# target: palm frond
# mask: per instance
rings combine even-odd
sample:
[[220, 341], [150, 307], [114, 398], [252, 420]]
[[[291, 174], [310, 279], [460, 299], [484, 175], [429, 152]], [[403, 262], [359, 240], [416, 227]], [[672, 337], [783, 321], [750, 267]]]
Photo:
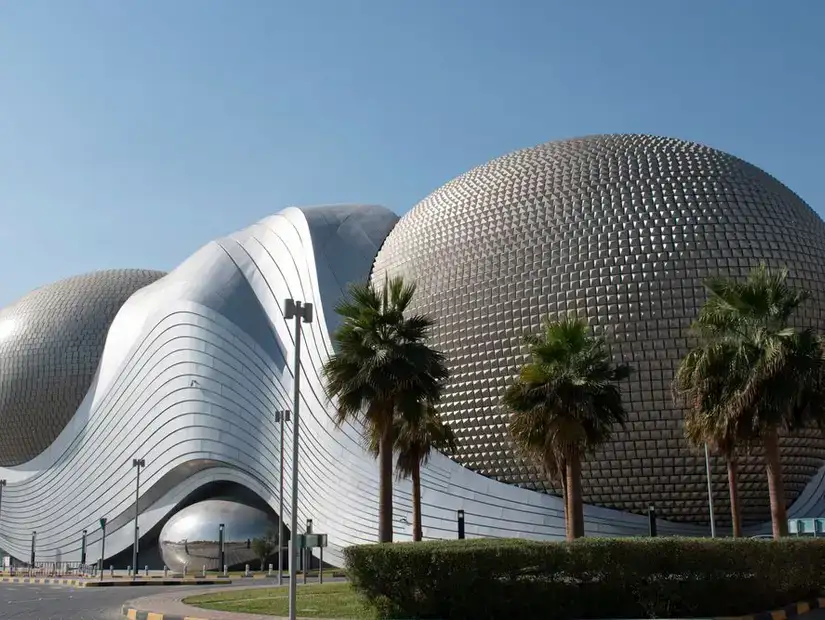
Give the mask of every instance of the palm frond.
[[610, 438], [615, 428], [625, 425], [626, 417], [617, 383], [631, 375], [631, 367], [614, 363], [604, 340], [592, 335], [587, 324], [572, 314], [557, 320], [546, 319], [541, 334], [526, 335], [523, 339], [529, 348], [531, 361], [522, 367], [516, 380], [506, 389], [502, 399], [502, 406], [511, 412], [509, 432], [518, 449], [528, 458], [539, 464], [550, 479], [561, 479], [567, 461], [574, 455], [578, 457], [595, 449]]
[[343, 319], [333, 337], [336, 352], [329, 357], [322, 370], [326, 394], [335, 404], [335, 420], [338, 425], [351, 421], [363, 426], [365, 449], [377, 455], [380, 437], [390, 428], [395, 430], [402, 412], [437, 402], [441, 395], [448, 372], [444, 356], [429, 346], [427, 340], [434, 321], [426, 315], [409, 313], [416, 289], [415, 284], [398, 277], [385, 277], [381, 287], [369, 282], [350, 285], [347, 297], [337, 305], [336, 311]]
[[809, 297], [808, 291], [791, 288], [787, 269], [772, 270], [763, 264], [752, 270], [747, 278], [739, 281], [722, 278], [711, 278], [705, 283], [709, 296], [692, 328], [699, 344], [683, 359], [674, 377], [672, 389], [675, 398], [686, 405], [685, 434], [692, 446], [707, 442], [722, 454], [732, 453], [737, 443], [747, 445], [756, 441], [766, 432], [780, 427], [793, 428], [813, 423], [825, 427], [823, 363], [823, 348], [820, 339], [809, 330], [800, 330], [788, 325], [793, 314]]

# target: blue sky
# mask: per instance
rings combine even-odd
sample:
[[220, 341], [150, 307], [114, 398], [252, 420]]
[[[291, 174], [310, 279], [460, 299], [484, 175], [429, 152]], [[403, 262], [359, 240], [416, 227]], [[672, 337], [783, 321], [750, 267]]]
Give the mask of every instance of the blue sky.
[[8, 0], [0, 3], [0, 217], [0, 306], [40, 285], [98, 268], [133, 267], [171, 269], [204, 243], [288, 206], [340, 202], [378, 202], [402, 213], [450, 178], [508, 151], [554, 139], [604, 132], [646, 132], [700, 141], [744, 157], [778, 177], [821, 213], [825, 213], [825, 3], [820, 0], [323, 0]]

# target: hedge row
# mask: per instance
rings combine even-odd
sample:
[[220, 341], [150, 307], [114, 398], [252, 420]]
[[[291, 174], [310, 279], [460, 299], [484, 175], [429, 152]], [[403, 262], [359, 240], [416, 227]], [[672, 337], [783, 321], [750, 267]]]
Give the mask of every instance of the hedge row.
[[571, 544], [492, 539], [390, 544], [349, 547], [344, 551], [350, 581], [382, 618], [490, 619], [509, 618], [526, 619], [692, 617], [732, 616], [773, 609], [795, 601], [818, 596], [825, 579], [825, 541], [791, 538], [781, 541], [668, 538], [610, 539], [586, 538]]

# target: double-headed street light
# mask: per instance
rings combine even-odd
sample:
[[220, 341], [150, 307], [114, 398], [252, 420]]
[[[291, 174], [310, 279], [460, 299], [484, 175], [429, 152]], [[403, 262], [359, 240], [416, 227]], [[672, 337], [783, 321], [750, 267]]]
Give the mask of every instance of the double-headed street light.
[[311, 303], [303, 303], [290, 298], [285, 300], [284, 307], [284, 316], [286, 320], [294, 319], [295, 334], [294, 339], [295, 346], [294, 355], [293, 386], [293, 427], [291, 521], [289, 551], [289, 568], [290, 572], [289, 595], [289, 620], [295, 620], [296, 616], [297, 581], [296, 561], [297, 553], [296, 544], [298, 539], [297, 530], [298, 467], [299, 444], [300, 359], [301, 339], [301, 322], [311, 323], [313, 318], [313, 308]]
[[138, 571], [138, 555], [139, 533], [138, 523], [139, 507], [140, 469], [145, 466], [145, 459], [133, 459], [132, 466], [137, 469], [136, 482], [135, 511], [134, 540], [133, 549], [133, 569], [132, 578], [135, 579]]

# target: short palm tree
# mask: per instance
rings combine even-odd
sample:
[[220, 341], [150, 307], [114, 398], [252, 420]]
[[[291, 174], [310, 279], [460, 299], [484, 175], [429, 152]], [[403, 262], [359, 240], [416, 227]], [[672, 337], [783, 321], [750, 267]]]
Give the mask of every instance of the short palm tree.
[[397, 474], [402, 478], [411, 477], [413, 489], [413, 541], [422, 541], [421, 490], [421, 481], [420, 474], [421, 466], [426, 463], [432, 450], [451, 451], [456, 450], [456, 438], [450, 426], [443, 422], [432, 404], [425, 404], [403, 414], [396, 419], [395, 435], [398, 457], [396, 467]]
[[692, 325], [700, 343], [686, 355], [676, 372], [673, 383], [674, 400], [682, 400], [686, 407], [684, 425], [684, 434], [692, 448], [708, 447], [725, 458], [727, 467], [733, 537], [742, 536], [738, 484], [737, 440], [735, 427], [727, 417], [723, 406], [727, 397], [726, 388], [730, 387], [726, 381], [736, 350], [725, 338], [718, 335], [712, 327], [707, 326], [707, 315], [700, 313], [699, 319]]
[[718, 403], [712, 411], [714, 428], [721, 428], [737, 442], [760, 443], [764, 448], [774, 538], [787, 535], [787, 519], [777, 432], [782, 428], [789, 431], [809, 425], [825, 426], [825, 369], [822, 340], [812, 330], [790, 327], [790, 318], [809, 297], [808, 291], [794, 289], [788, 284], [788, 270], [772, 270], [762, 265], [752, 270], [743, 282], [716, 277], [705, 284], [710, 295], [697, 320], [707, 336], [724, 350], [724, 366], [717, 381]]
[[348, 296], [335, 309], [344, 321], [334, 335], [336, 350], [322, 368], [327, 395], [335, 401], [338, 425], [350, 421], [362, 424], [367, 437], [378, 437], [379, 481], [379, 542], [391, 542], [393, 533], [392, 506], [392, 487], [395, 420], [400, 411], [410, 409], [412, 403], [431, 403], [437, 400], [448, 373], [443, 355], [426, 344], [433, 321], [425, 315], [409, 315], [408, 310], [416, 290], [415, 285], [397, 277], [385, 280], [380, 288], [371, 283], [358, 284], [351, 287]]
[[614, 364], [604, 340], [591, 334], [586, 322], [571, 316], [557, 321], [545, 320], [543, 334], [525, 336], [532, 360], [523, 366], [516, 381], [507, 388], [501, 403], [512, 412], [509, 428], [514, 442], [521, 451], [540, 465], [549, 477], [560, 479], [564, 493], [567, 539], [571, 540], [584, 535], [583, 504], [581, 486], [581, 462], [583, 457], [610, 438], [616, 425], [624, 426], [626, 416], [617, 382], [630, 376], [630, 366]]

